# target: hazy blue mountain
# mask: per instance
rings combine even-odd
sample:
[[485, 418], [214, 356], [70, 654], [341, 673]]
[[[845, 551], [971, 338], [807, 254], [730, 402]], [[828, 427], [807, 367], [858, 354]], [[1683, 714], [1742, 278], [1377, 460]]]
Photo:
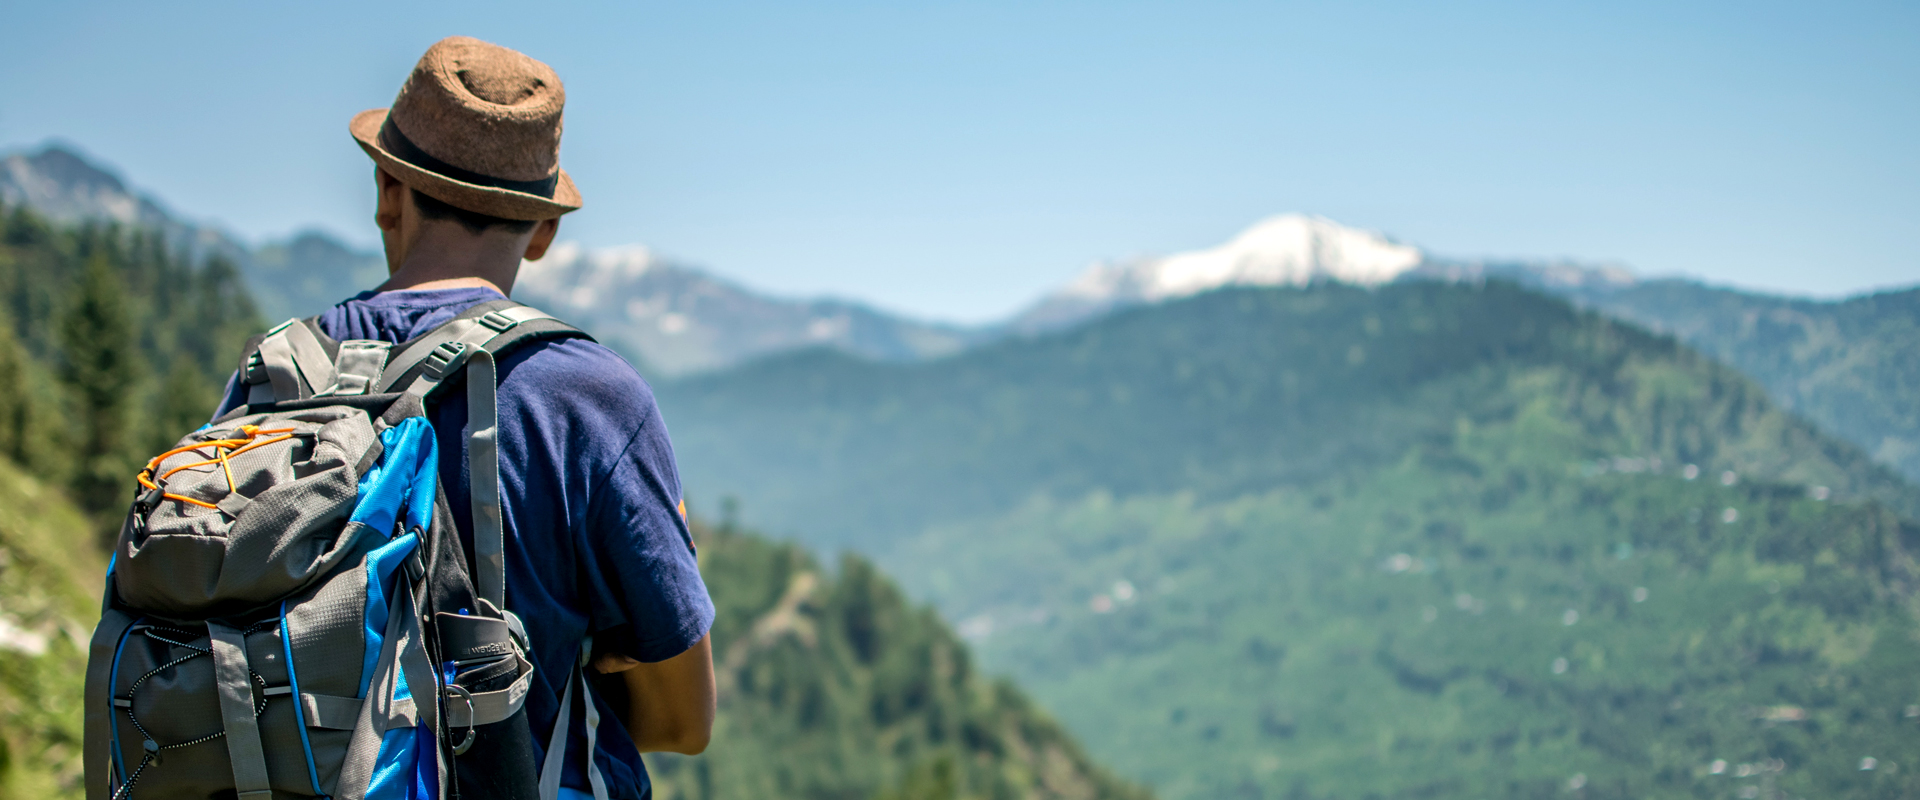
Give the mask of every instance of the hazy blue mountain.
[[[591, 251], [563, 243], [525, 269], [515, 297], [584, 325], [655, 375], [670, 376], [728, 367], [766, 354], [825, 345], [878, 360], [914, 359], [949, 354], [988, 334], [912, 320], [848, 300], [772, 297], [690, 265], [664, 260], [639, 247]], [[188, 221], [150, 195], [134, 192], [120, 176], [65, 145], [52, 144], [31, 152], [17, 152], [0, 159], [0, 203], [25, 206], [58, 223], [104, 220], [163, 231], [173, 244], [195, 255], [220, 254], [239, 266], [264, 316], [276, 320], [312, 314], [383, 281], [387, 270], [379, 253], [357, 249], [315, 229], [253, 248], [217, 228]]]
[[864, 358], [885, 361], [912, 360], [957, 352], [979, 336], [975, 331], [905, 319], [860, 303], [833, 299], [793, 299], [768, 296], [702, 270], [663, 258], [641, 246], [593, 251], [563, 243], [539, 261], [524, 263], [514, 296], [576, 323], [664, 377], [721, 369], [762, 356], [809, 347], [827, 347]]
[[252, 251], [246, 274], [256, 297], [271, 298], [263, 301], [270, 319], [281, 320], [291, 317], [316, 314], [337, 302], [358, 293], [378, 286], [388, 276], [384, 258], [376, 253], [357, 250], [322, 231], [308, 230], [285, 241], [270, 242]]
[[182, 219], [150, 194], [134, 192], [115, 171], [91, 161], [69, 144], [51, 143], [31, 152], [19, 151], [0, 155], [0, 204], [29, 207], [48, 221], [59, 224], [72, 224], [84, 221], [106, 221], [162, 233], [175, 248], [187, 250], [195, 259], [216, 253], [240, 264], [246, 259], [247, 247], [226, 233]]
[[71, 224], [89, 220], [114, 222], [127, 227], [161, 232], [171, 246], [195, 260], [217, 255], [237, 265], [263, 316], [274, 321], [316, 313], [342, 298], [377, 284], [385, 270], [376, 256], [349, 248], [322, 231], [305, 231], [285, 240], [254, 247], [215, 226], [197, 222], [175, 212], [152, 195], [135, 191], [115, 171], [89, 159], [69, 145], [55, 143], [30, 152], [15, 152], [0, 158], [0, 203], [28, 207], [54, 223]]
[[1787, 297], [1714, 286], [1683, 278], [1640, 278], [1627, 271], [1571, 264], [1430, 262], [1409, 273], [1409, 277], [1455, 280], [1507, 279], [1566, 298], [1576, 304], [1671, 335], [1755, 378], [1778, 404], [1858, 446], [1912, 480], [1920, 481], [1920, 408], [1913, 400], [1920, 392], [1920, 287], [1886, 290], [1835, 300]]
[[[1450, 406], [1408, 402], [1410, 394], [1441, 378], [1465, 380], [1481, 371], [1599, 357], [1552, 337], [1630, 336], [1650, 351], [1664, 349], [1713, 382], [1716, 422], [1692, 419], [1705, 408], [1686, 407], [1686, 424], [1738, 430], [1772, 438], [1762, 445], [1694, 430], [1664, 432], [1669, 460], [1826, 485], [1844, 495], [1911, 502], [1906, 483], [1859, 451], [1776, 409], [1757, 385], [1693, 351], [1512, 284], [1405, 282], [1371, 290], [1321, 283], [1307, 291], [1225, 290], [1196, 299], [1135, 308], [1059, 334], [1003, 341], [931, 362], [883, 365], [824, 350], [794, 354], [661, 386], [690, 483], [710, 499], [729, 492], [751, 502], [749, 520], [767, 527], [808, 523], [838, 544], [866, 547], [934, 521], [1010, 507], [1035, 494], [1133, 493], [1172, 485], [1224, 497], [1272, 485], [1322, 479], [1343, 469], [1399, 457], [1410, 442], [1453, 425], [1460, 412]], [[1622, 420], [1613, 424], [1681, 424], [1670, 414], [1657, 420]]]
[[50, 144], [33, 153], [15, 152], [0, 158], [0, 202], [13, 206], [26, 205], [52, 221], [70, 223], [88, 219], [108, 219], [125, 224], [164, 229], [175, 228], [182, 224], [151, 196], [134, 194], [119, 176], [90, 162], [68, 145]]

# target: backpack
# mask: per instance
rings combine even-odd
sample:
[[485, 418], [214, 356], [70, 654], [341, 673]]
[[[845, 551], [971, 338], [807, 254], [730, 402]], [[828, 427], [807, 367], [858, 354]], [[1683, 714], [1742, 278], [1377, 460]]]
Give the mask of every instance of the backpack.
[[[592, 760], [597, 714], [582, 671], [589, 644], [568, 677], [555, 730], [537, 770], [523, 703], [533, 674], [527, 630], [507, 608], [496, 430], [496, 358], [527, 341], [587, 335], [531, 307], [502, 299], [480, 304], [410, 342], [334, 341], [312, 319], [291, 320], [248, 342], [238, 375], [247, 402], [180, 440], [141, 470], [108, 574], [101, 619], [91, 641], [86, 679], [84, 759], [88, 799], [169, 798], [436, 800], [443, 798], [556, 799], [576, 683], [586, 708], [589, 777], [596, 797], [606, 798], [605, 784]], [[474, 553], [466, 554], [439, 477], [437, 443], [425, 409], [465, 378]]]

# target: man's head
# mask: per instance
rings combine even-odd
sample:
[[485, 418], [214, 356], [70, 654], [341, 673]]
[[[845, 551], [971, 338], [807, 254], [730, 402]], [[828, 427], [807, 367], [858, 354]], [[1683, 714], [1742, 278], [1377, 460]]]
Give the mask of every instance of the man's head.
[[389, 274], [396, 274], [415, 252], [429, 253], [449, 266], [470, 265], [494, 274], [480, 274], [505, 292], [512, 286], [512, 272], [501, 274], [509, 265], [516, 269], [521, 259], [537, 260], [544, 256], [559, 228], [559, 218], [536, 221], [506, 219], [463, 209], [409, 187], [377, 166], [375, 172], [378, 195], [375, 220], [381, 232]]
[[390, 270], [397, 274], [416, 262], [433, 262], [433, 272], [442, 273], [484, 260], [490, 270], [517, 269], [520, 258], [539, 258], [554, 237], [560, 216], [581, 206], [580, 195], [558, 160], [565, 92], [559, 79], [547, 65], [512, 50], [465, 37], [451, 37], [434, 44], [419, 61], [390, 109], [374, 109], [357, 115], [349, 126], [355, 138], [375, 162], [380, 197], [376, 220], [382, 229]]

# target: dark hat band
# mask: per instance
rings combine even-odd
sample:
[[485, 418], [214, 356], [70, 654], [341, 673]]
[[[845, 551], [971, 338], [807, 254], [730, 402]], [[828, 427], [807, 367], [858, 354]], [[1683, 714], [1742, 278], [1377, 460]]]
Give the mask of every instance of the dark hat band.
[[485, 175], [460, 168], [435, 158], [418, 147], [399, 130], [389, 114], [379, 133], [380, 144], [391, 155], [418, 168], [469, 184], [499, 188], [552, 199], [559, 179], [558, 171], [544, 179], [531, 181], [517, 181]]

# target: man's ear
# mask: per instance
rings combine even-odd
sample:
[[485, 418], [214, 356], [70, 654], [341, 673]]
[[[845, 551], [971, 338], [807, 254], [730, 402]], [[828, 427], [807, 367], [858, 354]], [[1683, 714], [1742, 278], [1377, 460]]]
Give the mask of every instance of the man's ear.
[[543, 257], [555, 238], [561, 221], [557, 218], [539, 221], [533, 231], [524, 254], [524, 260], [531, 261], [537, 261]]
[[382, 231], [397, 232], [400, 225], [403, 205], [409, 201], [407, 186], [376, 166], [376, 180], [378, 191], [375, 222]]

